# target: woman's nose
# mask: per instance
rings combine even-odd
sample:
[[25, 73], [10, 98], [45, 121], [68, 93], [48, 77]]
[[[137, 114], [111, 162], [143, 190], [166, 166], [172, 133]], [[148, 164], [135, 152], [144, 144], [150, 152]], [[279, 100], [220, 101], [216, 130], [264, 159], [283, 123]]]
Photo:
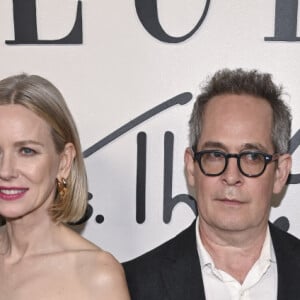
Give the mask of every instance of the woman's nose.
[[11, 178], [15, 178], [17, 173], [16, 172], [16, 167], [15, 169], [16, 162], [14, 158], [10, 154], [6, 154], [2, 153], [1, 155], [0, 153], [0, 179], [5, 180], [10, 180]]

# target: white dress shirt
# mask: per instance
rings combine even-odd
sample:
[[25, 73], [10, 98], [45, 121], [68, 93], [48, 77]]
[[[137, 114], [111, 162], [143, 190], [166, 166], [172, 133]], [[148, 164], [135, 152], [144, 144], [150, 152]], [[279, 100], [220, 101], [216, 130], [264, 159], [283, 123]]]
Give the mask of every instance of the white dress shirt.
[[270, 235], [269, 229], [267, 229], [266, 236], [260, 256], [248, 273], [243, 283], [241, 284], [229, 274], [221, 270], [216, 268], [214, 262], [202, 243], [199, 232], [199, 216], [196, 223], [196, 235], [197, 247], [203, 279], [203, 282], [205, 290], [206, 300], [277, 300], [277, 267], [275, 254]]

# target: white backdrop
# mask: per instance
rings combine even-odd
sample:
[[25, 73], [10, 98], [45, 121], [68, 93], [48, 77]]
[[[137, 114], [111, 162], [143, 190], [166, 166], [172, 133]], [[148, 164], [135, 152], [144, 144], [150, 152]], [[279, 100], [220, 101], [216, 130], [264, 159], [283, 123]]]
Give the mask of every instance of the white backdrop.
[[[276, 21], [275, 8], [284, 2], [287, 7], [299, 2], [288, 0], [243, 0], [211, 1], [204, 22], [191, 37], [181, 42], [173, 43], [159, 40], [147, 31], [138, 17], [136, 3], [157, 3], [159, 22], [169, 36], [180, 37], [190, 32], [199, 20], [208, 1], [200, 0], [160, 0], [154, 1], [82, 0], [82, 43], [54, 45], [26, 44], [9, 45], [4, 41], [15, 40], [15, 29], [12, 0], [2, 0], [0, 4], [0, 78], [21, 72], [41, 75], [53, 82], [63, 93], [77, 123], [84, 151], [100, 141], [100, 148], [85, 158], [88, 173], [90, 193], [94, 196], [89, 202], [94, 211], [85, 225], [80, 227], [82, 235], [112, 253], [121, 261], [136, 257], [173, 236], [187, 226], [194, 219], [194, 213], [188, 205], [180, 203], [174, 207], [170, 223], [163, 221], [164, 191], [164, 171], [168, 168], [164, 164], [164, 135], [174, 137], [173, 160], [172, 196], [188, 193], [184, 176], [183, 152], [188, 142], [188, 121], [194, 98], [199, 91], [199, 84], [210, 74], [221, 68], [230, 67], [256, 68], [264, 72], [273, 73], [275, 82], [283, 84], [287, 93], [286, 98], [293, 110], [293, 136], [300, 128], [300, 41], [265, 41], [265, 37], [274, 37]], [[74, 24], [78, 0], [36, 0], [36, 12], [38, 40], [55, 40], [63, 37], [71, 31]], [[298, 197], [300, 190], [300, 184], [289, 184], [285, 197], [278, 207], [272, 209], [271, 220], [284, 216], [290, 221], [290, 232], [300, 237], [300, 205]], [[146, 139], [145, 161], [146, 165], [145, 220], [138, 224], [136, 217], [137, 138], [141, 131]], [[193, 94], [193, 99], [183, 105], [174, 105], [165, 109], [159, 106], [153, 117], [149, 118], [143, 114], [179, 94], [186, 92]], [[293, 154], [293, 174], [300, 173], [300, 155], [297, 149]], [[115, 131], [121, 128], [125, 129], [118, 136]], [[168, 155], [173, 155], [168, 143]], [[111, 137], [112, 141], [102, 140], [107, 137]], [[292, 32], [285, 29], [284, 35]], [[282, 23], [285, 16], [280, 16]], [[285, 19], [292, 19], [290, 15]]]

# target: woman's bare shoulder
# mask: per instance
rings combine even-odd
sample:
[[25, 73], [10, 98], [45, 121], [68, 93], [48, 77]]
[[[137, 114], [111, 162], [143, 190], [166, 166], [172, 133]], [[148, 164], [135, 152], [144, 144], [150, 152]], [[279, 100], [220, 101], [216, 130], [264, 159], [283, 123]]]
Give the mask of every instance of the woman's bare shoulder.
[[112, 300], [116, 299], [121, 300], [126, 300], [130, 299], [123, 269], [121, 265], [112, 254], [103, 250], [98, 246], [87, 240], [76, 233], [68, 233], [71, 242], [72, 248], [70, 251], [74, 256], [76, 273], [81, 277], [81, 281], [85, 283], [91, 293], [90, 299], [94, 299], [94, 295], [102, 295], [100, 299], [108, 299]]
[[115, 258], [113, 255], [107, 252], [100, 249], [95, 249], [87, 251], [81, 264], [84, 263], [84, 266], [81, 265], [80, 269], [85, 271], [81, 273], [82, 280], [88, 279], [86, 283], [88, 285], [92, 295], [102, 295], [100, 299], [108, 299], [112, 300], [117, 299], [121, 300], [122, 299], [130, 299], [128, 291], [125, 277], [123, 269], [121, 265]]

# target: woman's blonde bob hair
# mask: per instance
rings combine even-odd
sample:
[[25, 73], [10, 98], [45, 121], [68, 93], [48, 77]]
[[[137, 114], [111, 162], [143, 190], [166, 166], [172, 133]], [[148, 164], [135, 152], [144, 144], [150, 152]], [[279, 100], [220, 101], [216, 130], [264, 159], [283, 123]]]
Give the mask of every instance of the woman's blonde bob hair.
[[33, 112], [46, 122], [50, 126], [53, 139], [57, 153], [61, 153], [67, 143], [71, 143], [75, 146], [76, 156], [73, 162], [69, 176], [66, 178], [68, 191], [62, 200], [57, 192], [53, 204], [50, 208], [49, 212], [54, 222], [75, 222], [81, 219], [85, 212], [87, 205], [87, 197], [88, 193], [86, 172], [83, 159], [78, 132], [72, 116], [62, 95], [56, 87], [46, 79], [36, 75], [21, 74], [6, 78], [0, 81], [0, 105], [15, 104], [21, 105]]

